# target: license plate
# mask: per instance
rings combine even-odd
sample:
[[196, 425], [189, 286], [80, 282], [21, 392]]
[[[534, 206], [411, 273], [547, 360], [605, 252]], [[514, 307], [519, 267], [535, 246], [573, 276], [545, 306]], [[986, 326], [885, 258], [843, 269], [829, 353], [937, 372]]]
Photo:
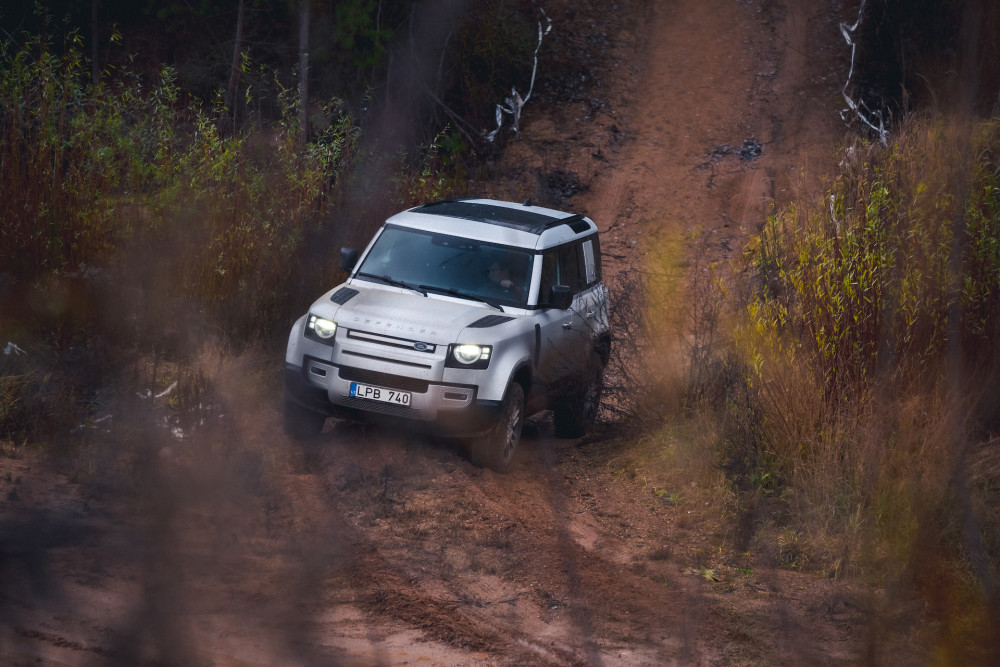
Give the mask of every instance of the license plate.
[[400, 405], [409, 406], [411, 402], [411, 393], [357, 383], [351, 383], [350, 388], [350, 396]]

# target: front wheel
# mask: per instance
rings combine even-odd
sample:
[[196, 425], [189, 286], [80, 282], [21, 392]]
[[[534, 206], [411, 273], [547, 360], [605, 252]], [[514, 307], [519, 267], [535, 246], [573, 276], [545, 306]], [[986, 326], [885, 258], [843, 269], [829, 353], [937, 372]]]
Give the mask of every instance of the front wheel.
[[471, 459], [475, 465], [492, 469], [498, 472], [507, 472], [521, 436], [523, 423], [525, 400], [523, 388], [518, 383], [512, 383], [508, 388], [503, 401], [501, 415], [496, 425], [484, 436], [473, 441], [470, 448]]
[[285, 433], [296, 440], [304, 440], [318, 436], [322, 431], [326, 420], [326, 416], [305, 408], [286, 395], [284, 403], [283, 422]]

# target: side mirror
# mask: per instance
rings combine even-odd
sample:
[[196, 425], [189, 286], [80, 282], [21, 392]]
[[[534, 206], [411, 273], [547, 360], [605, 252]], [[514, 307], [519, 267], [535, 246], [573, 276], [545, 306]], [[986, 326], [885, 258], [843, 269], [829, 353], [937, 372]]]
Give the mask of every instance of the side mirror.
[[556, 309], [565, 310], [569, 309], [572, 303], [573, 296], [570, 287], [565, 285], [553, 285], [551, 288], [551, 302]]
[[359, 256], [358, 250], [351, 248], [343, 247], [340, 251], [340, 265], [343, 270], [348, 273], [351, 273], [357, 263]]

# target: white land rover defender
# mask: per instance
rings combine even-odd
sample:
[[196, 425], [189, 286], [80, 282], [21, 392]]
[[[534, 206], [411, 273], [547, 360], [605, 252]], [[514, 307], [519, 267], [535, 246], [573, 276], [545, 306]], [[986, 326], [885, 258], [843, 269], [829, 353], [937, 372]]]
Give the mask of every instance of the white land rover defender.
[[579, 437], [593, 421], [600, 402], [604, 369], [609, 357], [608, 292], [602, 281], [598, 229], [591, 219], [536, 206], [483, 199], [462, 199], [430, 203], [390, 216], [361, 255], [350, 249], [341, 250], [341, 264], [349, 274], [347, 282], [322, 295], [292, 327], [285, 357], [285, 430], [296, 439], [319, 434], [327, 416], [350, 415], [374, 418], [385, 415], [427, 424], [440, 433], [469, 439], [472, 462], [502, 471], [508, 466], [519, 441], [524, 417], [551, 408], [558, 437]]

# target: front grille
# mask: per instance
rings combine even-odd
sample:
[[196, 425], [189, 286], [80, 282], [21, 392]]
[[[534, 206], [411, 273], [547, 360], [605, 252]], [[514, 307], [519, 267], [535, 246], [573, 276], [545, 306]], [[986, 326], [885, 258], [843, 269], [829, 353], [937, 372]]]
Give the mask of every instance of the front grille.
[[417, 410], [409, 407], [348, 396], [342, 396], [342, 405], [348, 408], [356, 409], [399, 417], [412, 418], [416, 418], [419, 414]]
[[421, 393], [426, 393], [429, 385], [427, 381], [413, 378], [349, 367], [341, 367], [339, 373], [341, 379], [351, 382], [357, 382], [389, 388]]
[[436, 350], [436, 345], [424, 342], [392, 336], [358, 330], [348, 330], [347, 337], [353, 340], [360, 340], [369, 343], [384, 345], [397, 348], [433, 354]]

